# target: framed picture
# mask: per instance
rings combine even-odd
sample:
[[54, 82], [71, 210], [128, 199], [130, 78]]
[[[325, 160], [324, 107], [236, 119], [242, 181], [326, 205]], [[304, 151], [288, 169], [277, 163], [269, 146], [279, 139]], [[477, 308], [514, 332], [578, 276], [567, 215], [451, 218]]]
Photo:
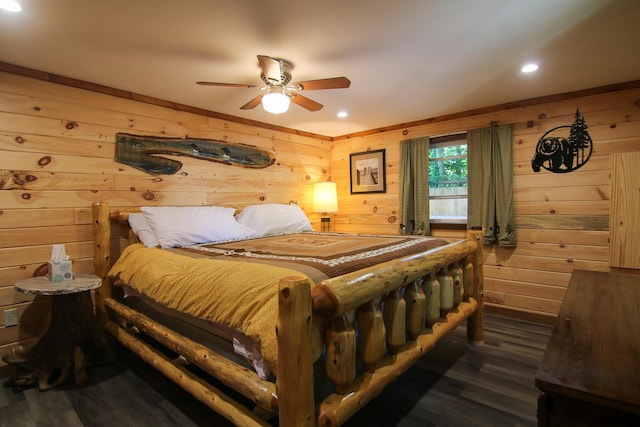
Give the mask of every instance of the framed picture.
[[350, 154], [350, 172], [351, 194], [366, 193], [386, 193], [385, 150], [377, 150]]

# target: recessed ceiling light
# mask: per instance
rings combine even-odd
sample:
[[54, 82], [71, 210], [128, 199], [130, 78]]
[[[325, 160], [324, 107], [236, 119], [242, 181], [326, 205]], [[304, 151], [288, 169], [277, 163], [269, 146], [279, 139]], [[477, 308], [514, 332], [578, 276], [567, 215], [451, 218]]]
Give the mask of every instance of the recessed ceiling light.
[[20, 12], [22, 9], [21, 5], [15, 0], [0, 0], [0, 9], [1, 9], [12, 12]]
[[348, 115], [349, 114], [345, 111], [341, 111], [337, 113], [337, 117], [342, 118], [346, 118]]
[[530, 73], [535, 71], [539, 68], [537, 64], [532, 63], [524, 65], [521, 69], [521, 72], [526, 73]]

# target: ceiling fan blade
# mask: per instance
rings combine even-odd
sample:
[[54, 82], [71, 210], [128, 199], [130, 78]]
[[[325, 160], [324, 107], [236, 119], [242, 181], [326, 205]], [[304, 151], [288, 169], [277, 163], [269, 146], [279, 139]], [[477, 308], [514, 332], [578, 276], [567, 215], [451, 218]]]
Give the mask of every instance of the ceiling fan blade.
[[292, 86], [297, 86], [301, 88], [297, 90], [316, 90], [327, 89], [348, 88], [351, 82], [348, 78], [344, 77], [333, 77], [335, 78], [330, 78], [298, 82], [293, 83]]
[[312, 100], [299, 94], [291, 94], [291, 101], [296, 104], [310, 111], [317, 111], [323, 108], [323, 105]]
[[259, 86], [245, 84], [227, 83], [210, 82], [204, 81], [199, 81], [195, 84], [202, 85], [215, 86], [224, 87], [228, 87], [247, 88], [251, 89], [255, 88], [259, 88]]
[[278, 84], [282, 82], [281, 78], [282, 74], [281, 66], [280, 65], [280, 61], [270, 57], [262, 55], [257, 55], [258, 59], [264, 76], [269, 83]]
[[239, 108], [245, 110], [252, 109], [260, 105], [262, 98], [265, 95], [259, 95], [248, 102]]

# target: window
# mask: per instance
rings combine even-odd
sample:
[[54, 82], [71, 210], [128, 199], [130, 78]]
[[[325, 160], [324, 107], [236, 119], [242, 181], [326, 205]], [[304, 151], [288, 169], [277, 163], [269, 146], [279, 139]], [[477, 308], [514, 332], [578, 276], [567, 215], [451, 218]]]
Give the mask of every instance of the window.
[[433, 224], [437, 222], [450, 223], [466, 223], [467, 215], [468, 184], [467, 186], [468, 167], [466, 134], [431, 139], [429, 154], [429, 204], [430, 220]]

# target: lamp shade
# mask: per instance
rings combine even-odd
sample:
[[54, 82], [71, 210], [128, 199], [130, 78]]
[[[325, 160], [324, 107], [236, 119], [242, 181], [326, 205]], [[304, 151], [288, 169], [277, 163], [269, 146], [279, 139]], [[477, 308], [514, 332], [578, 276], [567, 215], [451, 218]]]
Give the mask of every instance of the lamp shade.
[[267, 112], [274, 114], [279, 114], [283, 113], [287, 111], [290, 103], [290, 99], [286, 94], [279, 92], [274, 91], [266, 94], [262, 97], [262, 101], [263, 107]]
[[314, 184], [313, 200], [312, 207], [313, 212], [327, 213], [338, 212], [338, 205], [336, 183], [332, 182], [320, 182]]

